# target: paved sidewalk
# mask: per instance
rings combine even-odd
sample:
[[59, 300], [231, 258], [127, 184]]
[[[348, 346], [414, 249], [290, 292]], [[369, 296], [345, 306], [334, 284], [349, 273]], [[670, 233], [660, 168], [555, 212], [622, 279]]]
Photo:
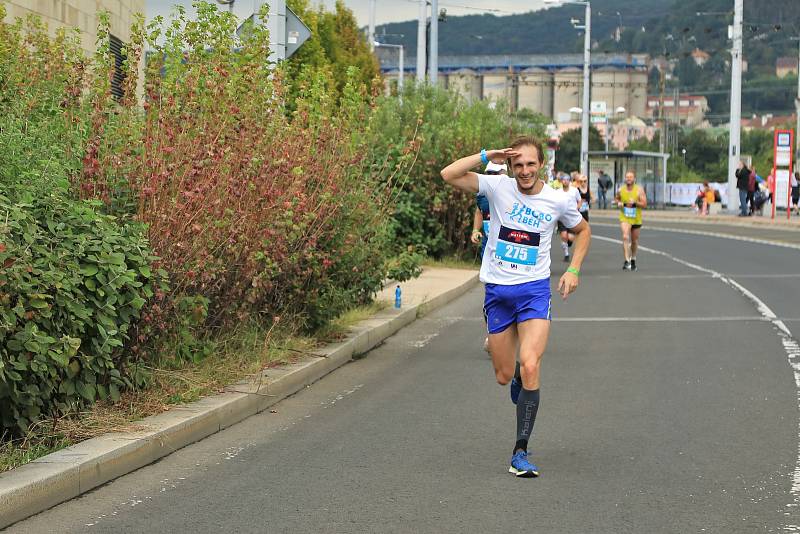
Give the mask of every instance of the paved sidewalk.
[[[800, 218], [794, 219], [789, 223], [784, 220], [773, 223], [768, 219], [757, 217], [740, 218], [733, 216], [719, 216], [701, 217], [688, 211], [664, 210], [647, 210], [644, 215], [644, 230], [665, 230], [682, 233], [734, 239], [758, 243], [800, 248]], [[592, 210], [590, 220], [593, 225], [609, 225], [618, 226], [617, 210]]]
[[[259, 374], [227, 388], [225, 393], [205, 398], [187, 405], [177, 406], [162, 414], [143, 419], [139, 424], [144, 430], [136, 432], [106, 434], [55, 452], [11, 471], [0, 474], [0, 529], [79, 495], [158, 460], [181, 448], [210, 436], [264, 410], [313, 383], [358, 356], [367, 352], [425, 313], [442, 306], [457, 298], [476, 285], [478, 281], [478, 270], [438, 268], [425, 268], [419, 278], [402, 283], [403, 302], [401, 308], [388, 307], [354, 326], [345, 341], [322, 347], [296, 361], [277, 368], [268, 368]], [[396, 285], [391, 285], [378, 294], [377, 299], [393, 302]]]
[[[777, 212], [774, 220], [767, 216], [740, 217], [726, 214], [703, 216], [698, 215], [689, 208], [678, 208], [673, 207], [663, 210], [647, 209], [645, 215], [648, 220], [663, 222], [690, 222], [694, 224], [704, 224], [709, 225], [720, 224], [738, 226], [777, 228], [796, 231], [800, 231], [800, 217], [793, 215], [788, 221], [784, 210]], [[603, 210], [591, 209], [591, 217], [615, 219], [618, 217], [618, 211], [614, 209]]]

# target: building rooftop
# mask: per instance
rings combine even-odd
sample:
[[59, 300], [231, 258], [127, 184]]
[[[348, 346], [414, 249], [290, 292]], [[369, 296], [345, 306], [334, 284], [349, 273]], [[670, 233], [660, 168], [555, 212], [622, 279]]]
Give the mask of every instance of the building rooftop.
[[[583, 54], [547, 54], [543, 55], [529, 54], [515, 54], [513, 55], [489, 55], [439, 56], [439, 71], [445, 73], [467, 68], [478, 72], [501, 69], [511, 69], [518, 71], [533, 68], [548, 70], [556, 70], [571, 67], [583, 68]], [[591, 68], [647, 69], [647, 57], [640, 55], [618, 54], [592, 54]], [[377, 48], [382, 72], [389, 72], [398, 70], [398, 53], [394, 50]], [[416, 62], [413, 58], [405, 61], [404, 71], [409, 72], [416, 72]]]

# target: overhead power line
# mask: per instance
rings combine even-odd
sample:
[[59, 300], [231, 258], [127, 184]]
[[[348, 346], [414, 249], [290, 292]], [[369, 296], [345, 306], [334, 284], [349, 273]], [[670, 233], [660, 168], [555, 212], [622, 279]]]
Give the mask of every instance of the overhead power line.
[[[499, 13], [508, 14], [517, 14], [517, 12], [495, 8], [478, 7], [460, 4], [456, 4], [447, 2], [439, 2], [439, 7], [447, 7], [456, 8], [479, 11], [484, 12]], [[403, 0], [408, 3], [418, 4], [418, 0]]]

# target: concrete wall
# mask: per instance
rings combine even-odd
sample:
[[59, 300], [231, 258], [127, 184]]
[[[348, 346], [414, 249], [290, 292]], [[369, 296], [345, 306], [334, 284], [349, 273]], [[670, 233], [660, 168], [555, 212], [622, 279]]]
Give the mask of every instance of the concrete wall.
[[5, 5], [7, 13], [5, 22], [12, 22], [17, 18], [24, 18], [31, 14], [39, 15], [47, 26], [51, 35], [55, 35], [56, 30], [63, 27], [76, 28], [80, 31], [81, 45], [88, 55], [94, 54], [95, 49], [97, 22], [97, 13], [106, 9], [110, 14], [110, 21], [111, 33], [127, 44], [130, 39], [130, 27], [133, 21], [134, 13], [145, 13], [145, 0], [0, 0]]
[[583, 74], [581, 69], [575, 68], [567, 68], [556, 72], [554, 76], [553, 117], [556, 122], [566, 122], [570, 120], [570, 114], [569, 109], [575, 107], [582, 107], [582, 96]]
[[518, 101], [518, 108], [525, 108], [549, 117], [553, 117], [553, 74], [543, 69], [530, 68], [523, 71], [519, 74]]
[[495, 101], [505, 100], [512, 111], [517, 109], [517, 93], [514, 81], [514, 74], [511, 70], [500, 69], [491, 71], [483, 73], [483, 83], [482, 81], [483, 91], [482, 98], [485, 99]]
[[481, 99], [482, 91], [482, 77], [475, 71], [468, 69], [463, 69], [447, 74], [447, 88], [455, 91], [463, 96], [470, 102]]
[[[30, 15], [38, 15], [47, 26], [49, 34], [53, 37], [59, 28], [76, 28], [80, 33], [80, 43], [87, 57], [91, 57], [96, 49], [98, 12], [109, 11], [110, 33], [126, 44], [130, 41], [130, 30], [135, 14], [139, 13], [145, 16], [146, 0], [0, 0], [6, 8], [5, 22], [12, 23], [18, 18], [25, 18]], [[137, 98], [141, 102], [143, 98], [144, 60], [139, 65], [139, 78], [137, 88]]]

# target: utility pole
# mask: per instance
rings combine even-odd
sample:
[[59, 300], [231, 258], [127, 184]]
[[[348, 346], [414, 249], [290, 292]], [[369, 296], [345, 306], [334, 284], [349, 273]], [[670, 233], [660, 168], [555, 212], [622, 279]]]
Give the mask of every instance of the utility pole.
[[584, 56], [583, 89], [582, 118], [581, 142], [580, 171], [583, 176], [589, 176], [588, 154], [589, 148], [590, 112], [591, 88], [590, 74], [591, 52], [591, 6], [589, 0], [585, 4], [585, 23]]
[[426, 58], [426, 34], [427, 0], [419, 0], [419, 14], [418, 27], [417, 50], [416, 80], [419, 85], [425, 82]]
[[438, 4], [438, 0], [431, 0], [430, 52], [429, 77], [430, 83], [435, 87], [438, 83], [438, 21], [439, 15]]
[[743, 0], [735, 0], [734, 20], [732, 36], [733, 40], [732, 57], [730, 124], [730, 135], [728, 169], [728, 211], [732, 214], [737, 213], [739, 206], [739, 199], [737, 190], [735, 173], [741, 156], [740, 150], [741, 132], [741, 87], [742, 65], [742, 50]]
[[375, 22], [376, 10], [376, 0], [370, 0], [369, 5], [369, 25], [368, 36], [370, 49], [374, 51], [374, 44], [376, 40], [375, 36], [376, 20]]
[[673, 144], [672, 148], [670, 152], [674, 154], [677, 149], [679, 130], [680, 132], [680, 117], [679, 113], [680, 99], [679, 87], [677, 84], [674, 90], [674, 106], [675, 126], [672, 134], [673, 140]]
[[666, 67], [662, 65], [662, 69], [659, 69], [660, 78], [659, 83], [660, 90], [659, 113], [659, 117], [661, 125], [661, 132], [659, 140], [659, 153], [665, 153], [667, 129], [665, 119], [666, 119], [666, 115], [664, 107], [665, 103], [664, 95], [665, 91], [665, 74], [664, 70]]

